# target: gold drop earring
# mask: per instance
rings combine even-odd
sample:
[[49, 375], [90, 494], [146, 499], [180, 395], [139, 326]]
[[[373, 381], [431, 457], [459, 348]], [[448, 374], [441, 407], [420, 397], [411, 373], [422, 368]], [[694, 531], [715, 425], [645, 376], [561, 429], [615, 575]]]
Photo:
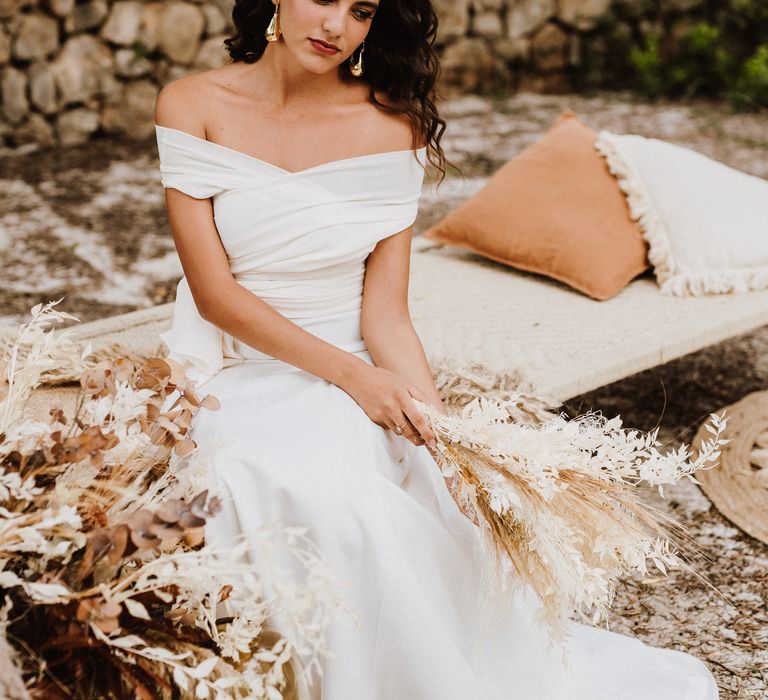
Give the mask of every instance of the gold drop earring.
[[270, 22], [265, 32], [266, 39], [271, 42], [277, 41], [281, 33], [279, 25], [278, 11], [279, 7], [279, 0], [275, 6], [275, 10]]
[[363, 64], [362, 59], [364, 48], [364, 40], [361, 45], [361, 50], [357, 62], [353, 61], [352, 56], [350, 59], [350, 70], [352, 74], [356, 77], [362, 76], [363, 70]]

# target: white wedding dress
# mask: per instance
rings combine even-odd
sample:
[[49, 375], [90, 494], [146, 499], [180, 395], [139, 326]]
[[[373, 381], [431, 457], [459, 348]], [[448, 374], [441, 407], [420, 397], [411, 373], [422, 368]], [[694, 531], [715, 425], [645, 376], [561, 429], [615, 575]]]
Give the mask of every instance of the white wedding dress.
[[[197, 413], [192, 433], [200, 447], [216, 446], [209, 469], [225, 497], [223, 510], [205, 525], [208, 541], [223, 543], [272, 521], [305, 527], [336, 574], [357, 621], [343, 611], [333, 618], [325, 638], [334, 657], [324, 660], [324, 675], [309, 688], [311, 700], [714, 700], [720, 697], [713, 677], [703, 661], [680, 651], [650, 647], [636, 638], [571, 622], [568, 668], [534, 620], [535, 601], [530, 592], [492, 610], [478, 609], [480, 550], [476, 527], [458, 510], [429, 452], [374, 424], [349, 395], [332, 383], [263, 354], [224, 333], [199, 316], [185, 279], [180, 280], [172, 330], [163, 335], [173, 357], [186, 365], [190, 376], [221, 401], [221, 410]], [[424, 172], [411, 150], [395, 151], [345, 158], [294, 172], [173, 128], [157, 126], [162, 184], [198, 198], [213, 197], [215, 222], [235, 279], [287, 317], [314, 334], [372, 363], [361, 335], [359, 320], [365, 259], [379, 241], [410, 226], [416, 217]]]

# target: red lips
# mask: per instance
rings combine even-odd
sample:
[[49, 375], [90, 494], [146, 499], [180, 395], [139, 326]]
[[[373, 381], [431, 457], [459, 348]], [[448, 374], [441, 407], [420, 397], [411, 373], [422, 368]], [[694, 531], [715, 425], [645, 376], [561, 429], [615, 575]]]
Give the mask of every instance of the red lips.
[[314, 42], [315, 42], [324, 46], [330, 49], [333, 49], [339, 52], [340, 48], [334, 44], [323, 41], [318, 39], [312, 38], [309, 39]]

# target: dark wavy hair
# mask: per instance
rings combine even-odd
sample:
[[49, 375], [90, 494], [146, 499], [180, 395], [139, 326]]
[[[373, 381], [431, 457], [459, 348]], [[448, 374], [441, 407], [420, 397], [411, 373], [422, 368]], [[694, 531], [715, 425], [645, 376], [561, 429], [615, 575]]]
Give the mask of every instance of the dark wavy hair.
[[[447, 160], [440, 143], [447, 122], [439, 116], [435, 103], [440, 66], [434, 46], [438, 22], [431, 0], [382, 0], [371, 22], [370, 29], [365, 41], [363, 75], [357, 78], [351, 74], [348, 60], [339, 65], [339, 76], [344, 82], [363, 81], [368, 84], [370, 101], [378, 108], [388, 113], [408, 115], [413, 136], [412, 149], [419, 143], [418, 136], [426, 146], [428, 159], [440, 173], [440, 183], [445, 178], [445, 164], [455, 165]], [[261, 57], [268, 43], [264, 34], [276, 7], [270, 0], [236, 0], [232, 13], [235, 33], [224, 41], [233, 62], [255, 63]], [[375, 92], [385, 93], [391, 105], [381, 103], [376, 97]]]

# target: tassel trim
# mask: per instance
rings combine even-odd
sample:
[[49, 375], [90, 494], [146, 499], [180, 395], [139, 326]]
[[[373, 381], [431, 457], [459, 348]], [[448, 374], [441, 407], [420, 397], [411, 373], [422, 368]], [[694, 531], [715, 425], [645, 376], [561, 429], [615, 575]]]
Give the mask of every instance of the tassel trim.
[[687, 273], [678, 266], [672, 253], [669, 234], [650, 197], [641, 179], [637, 176], [613, 139], [614, 134], [604, 130], [599, 133], [594, 147], [605, 158], [609, 170], [617, 179], [618, 185], [626, 197], [632, 219], [638, 222], [644, 238], [649, 245], [648, 259], [653, 268], [661, 292], [675, 296], [698, 296], [708, 294], [734, 293], [768, 289], [768, 265], [752, 269], [728, 268]]

